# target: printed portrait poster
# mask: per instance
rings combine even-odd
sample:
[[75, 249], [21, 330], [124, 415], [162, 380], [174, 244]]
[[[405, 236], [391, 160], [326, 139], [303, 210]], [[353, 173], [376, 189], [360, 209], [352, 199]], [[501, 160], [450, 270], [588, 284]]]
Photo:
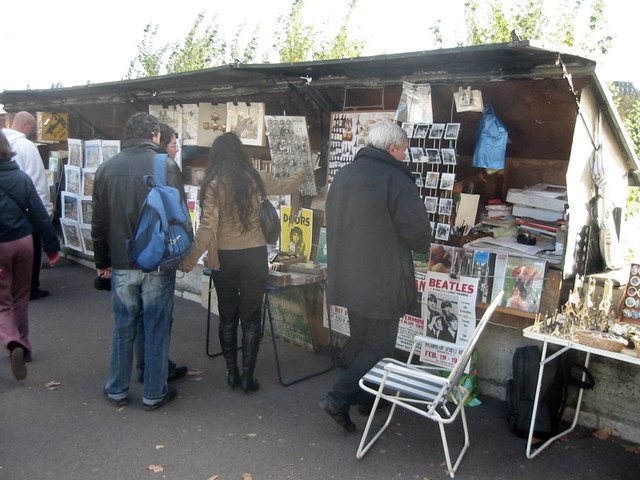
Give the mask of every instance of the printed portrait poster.
[[451, 274], [428, 271], [425, 288], [423, 295], [423, 307], [422, 317], [424, 321], [424, 335], [434, 340], [422, 347], [420, 360], [450, 369], [454, 367], [461, 352], [469, 341], [475, 330], [476, 324], [476, 298], [478, 287], [478, 278], [459, 276], [452, 278]]
[[291, 207], [282, 205], [281, 207], [281, 216], [282, 228], [280, 242], [281, 250], [301, 256], [305, 256], [309, 260], [312, 246], [313, 210], [303, 208], [295, 219], [293, 223], [290, 223], [291, 211]]
[[424, 331], [424, 321], [421, 315], [422, 307], [422, 298], [426, 286], [427, 272], [415, 271], [415, 280], [417, 292], [416, 301], [409, 313], [403, 316], [400, 320], [396, 343], [396, 348], [405, 351], [410, 352], [412, 347], [415, 335], [422, 335]]

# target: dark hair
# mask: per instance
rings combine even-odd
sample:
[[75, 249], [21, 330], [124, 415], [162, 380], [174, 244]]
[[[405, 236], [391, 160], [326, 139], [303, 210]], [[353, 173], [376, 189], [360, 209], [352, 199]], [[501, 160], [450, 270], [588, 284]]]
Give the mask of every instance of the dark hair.
[[11, 146], [5, 135], [0, 130], [0, 162], [7, 162], [11, 160], [16, 154], [16, 153], [12, 151]]
[[442, 309], [447, 308], [452, 308], [453, 304], [449, 301], [446, 300], [441, 303], [441, 307]]
[[171, 141], [171, 137], [176, 133], [174, 128], [169, 125], [165, 123], [159, 122], [160, 136], [160, 146], [166, 147]]
[[297, 226], [294, 226], [290, 231], [290, 239], [292, 239], [294, 233], [298, 234], [301, 240], [303, 237], [303, 232], [301, 228]]
[[233, 209], [237, 210], [237, 215], [243, 226], [243, 232], [247, 232], [250, 225], [250, 216], [255, 204], [254, 199], [264, 192], [264, 186], [260, 176], [247, 157], [244, 147], [237, 135], [227, 132], [217, 137], [211, 147], [205, 172], [205, 177], [199, 194], [202, 211], [205, 207], [206, 190], [213, 180], [218, 181], [218, 187], [225, 190], [227, 205], [221, 205], [221, 208]]
[[124, 130], [123, 139], [124, 140], [135, 138], [142, 138], [150, 140], [160, 131], [159, 123], [156, 117], [144, 112], [139, 112], [132, 115], [128, 120]]

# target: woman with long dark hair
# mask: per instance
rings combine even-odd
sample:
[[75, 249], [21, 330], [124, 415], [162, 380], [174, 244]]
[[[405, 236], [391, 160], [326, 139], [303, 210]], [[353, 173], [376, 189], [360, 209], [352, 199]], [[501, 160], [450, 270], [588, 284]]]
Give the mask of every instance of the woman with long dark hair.
[[[262, 302], [268, 279], [267, 247], [259, 216], [261, 194], [287, 194], [294, 193], [303, 180], [306, 172], [300, 171], [287, 179], [278, 179], [267, 173], [257, 171], [251, 163], [239, 138], [234, 133], [225, 133], [215, 139], [210, 151], [204, 179], [200, 192], [201, 222], [195, 238], [194, 248], [185, 261], [185, 270], [189, 272], [204, 251], [208, 252], [208, 266], [212, 271], [212, 278], [217, 292], [220, 323], [219, 334], [222, 350], [227, 366], [227, 383], [233, 388], [240, 386], [245, 393], [257, 390], [260, 384], [253, 378], [260, 340], [260, 321]], [[242, 376], [237, 365], [237, 333], [239, 323], [242, 330]]]

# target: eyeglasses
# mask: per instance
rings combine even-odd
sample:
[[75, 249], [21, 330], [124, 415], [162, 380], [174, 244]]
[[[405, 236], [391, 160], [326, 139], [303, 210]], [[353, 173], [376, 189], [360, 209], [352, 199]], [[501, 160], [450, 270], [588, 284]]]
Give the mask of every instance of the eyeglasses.
[[172, 147], [176, 148], [177, 147], [177, 143], [169, 143], [171, 144], [167, 144], [166, 147]]

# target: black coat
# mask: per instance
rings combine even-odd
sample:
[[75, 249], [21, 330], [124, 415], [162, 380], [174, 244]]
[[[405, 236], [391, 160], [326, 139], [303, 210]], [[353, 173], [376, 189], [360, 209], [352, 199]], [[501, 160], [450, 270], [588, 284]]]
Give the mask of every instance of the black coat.
[[395, 319], [404, 315], [415, 300], [416, 292], [412, 251], [428, 253], [432, 237], [429, 218], [410, 171], [406, 165], [392, 157], [388, 152], [369, 146], [359, 151], [354, 161], [340, 170], [335, 177], [330, 187], [326, 204], [328, 261], [328, 300], [330, 304], [343, 306], [353, 313], [373, 319]]

